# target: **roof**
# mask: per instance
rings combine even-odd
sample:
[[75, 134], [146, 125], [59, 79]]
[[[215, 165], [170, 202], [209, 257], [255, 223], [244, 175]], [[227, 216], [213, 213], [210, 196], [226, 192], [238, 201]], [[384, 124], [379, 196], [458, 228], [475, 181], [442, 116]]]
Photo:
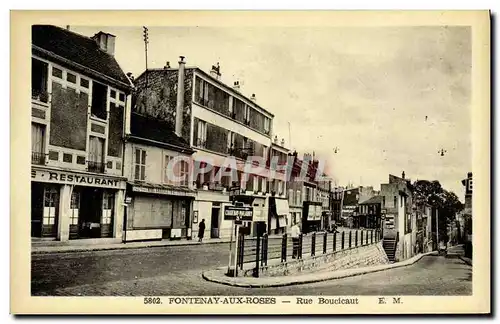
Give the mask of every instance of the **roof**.
[[383, 200], [383, 196], [377, 196], [379, 195], [372, 197], [369, 199], [359, 204], [362, 205], [373, 204], [382, 203]]
[[114, 57], [100, 49], [98, 45], [93, 39], [56, 26], [48, 25], [32, 25], [32, 44], [49, 52], [101, 74], [120, 82], [124, 83], [130, 86], [130, 82]]
[[[233, 95], [238, 96], [243, 98], [249, 102], [257, 108], [263, 112], [264, 112], [273, 118], [276, 116], [269, 111], [258, 104], [254, 101], [243, 94], [239, 91], [237, 91], [230, 86], [217, 79], [213, 77], [208, 73], [204, 71], [200, 68], [196, 66], [186, 66], [185, 68], [186, 70], [191, 69], [196, 71], [208, 78], [222, 87]], [[169, 70], [174, 71], [179, 69], [177, 68], [151, 68], [147, 70], [149, 74], [154, 73], [158, 73], [162, 71]], [[146, 71], [143, 71], [136, 79], [140, 78], [144, 75]]]
[[176, 135], [174, 130], [170, 124], [159, 119], [146, 116], [133, 112], [131, 115], [131, 138], [150, 140], [156, 142], [161, 145], [167, 146], [173, 150], [180, 151], [186, 151], [186, 153], [193, 153], [193, 151], [188, 143], [183, 138]]

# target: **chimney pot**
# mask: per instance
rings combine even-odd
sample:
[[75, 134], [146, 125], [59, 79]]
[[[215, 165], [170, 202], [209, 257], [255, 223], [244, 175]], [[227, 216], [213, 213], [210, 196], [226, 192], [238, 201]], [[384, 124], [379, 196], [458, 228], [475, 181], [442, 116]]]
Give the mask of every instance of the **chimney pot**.
[[256, 95], [254, 94], [251, 95], [251, 100], [254, 101], [256, 101]]

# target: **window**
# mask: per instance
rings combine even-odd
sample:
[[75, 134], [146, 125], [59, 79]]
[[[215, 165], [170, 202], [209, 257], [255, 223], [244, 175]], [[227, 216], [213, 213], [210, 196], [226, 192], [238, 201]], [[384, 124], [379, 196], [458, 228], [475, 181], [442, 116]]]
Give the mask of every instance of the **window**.
[[264, 119], [264, 132], [267, 134], [271, 133], [270, 132], [270, 119], [266, 117]]
[[89, 88], [89, 80], [82, 78], [80, 80], [80, 85], [85, 88]]
[[76, 75], [75, 75], [71, 73], [67, 72], [66, 79], [67, 81], [71, 83], [76, 84]]
[[53, 67], [52, 68], [52, 76], [62, 79], [63, 73], [64, 72], [60, 69]]
[[408, 233], [412, 231], [411, 216], [411, 214], [407, 213], [405, 219], [405, 233]]
[[135, 180], [144, 181], [145, 179], [146, 156], [146, 151], [141, 149], [136, 149], [135, 152], [135, 167], [134, 178]]
[[180, 163], [180, 173], [179, 177], [181, 177], [180, 185], [183, 186], [187, 186], [188, 184], [189, 176], [188, 178], [189, 172], [189, 166], [187, 162], [187, 161], [182, 160]]
[[114, 195], [113, 193], [108, 191], [104, 191], [103, 193], [102, 212], [102, 216], [101, 223], [104, 224], [111, 224], [113, 210], [114, 204]]
[[400, 207], [403, 207], [403, 200], [401, 197], [400, 202]]
[[288, 199], [289, 205], [293, 205], [295, 200], [294, 199], [294, 191], [293, 189], [289, 189], [288, 192]]
[[301, 203], [301, 192], [300, 190], [296, 190], [296, 205], [300, 205]]
[[262, 186], [261, 191], [265, 193], [266, 193], [270, 192], [268, 190], [267, 182], [268, 183], [266, 178], [262, 178]]
[[55, 225], [56, 215], [56, 210], [58, 207], [58, 202], [59, 204], [58, 198], [59, 198], [57, 189], [53, 187], [45, 188], [44, 197], [44, 202], [43, 225]]
[[233, 153], [235, 146], [235, 137], [233, 132], [228, 132], [227, 141], [228, 154], [233, 154]]
[[32, 74], [31, 78], [32, 86], [32, 99], [47, 103], [48, 101], [47, 85], [48, 75], [48, 64], [39, 60], [32, 58]]
[[169, 164], [172, 159], [172, 157], [168, 155], [165, 155], [164, 170], [164, 183], [167, 184], [171, 184], [172, 182], [170, 177], [169, 176], [169, 171], [168, 173]]
[[91, 114], [95, 117], [105, 120], [107, 119], [107, 86], [106, 86], [94, 81], [92, 84], [92, 99]]
[[207, 125], [205, 121], [199, 120], [198, 121], [198, 126], [197, 133], [196, 146], [201, 147], [199, 148], [204, 148], [206, 147], [207, 129]]
[[93, 162], [103, 163], [103, 158], [104, 158], [103, 154], [104, 150], [104, 140], [105, 139], [94, 136], [90, 136], [89, 141], [89, 160]]
[[78, 225], [78, 220], [80, 204], [80, 193], [77, 191], [73, 191], [72, 193], [70, 205], [70, 224], [73, 225]]
[[250, 110], [251, 108], [247, 105], [245, 105], [245, 114], [244, 123], [247, 125], [249, 125], [250, 121]]
[[394, 196], [394, 207], [397, 208], [397, 196]]
[[468, 184], [468, 190], [471, 191], [473, 190], [473, 180], [471, 179], [469, 179]]
[[385, 196], [382, 196], [382, 208], [385, 208]]
[[90, 136], [89, 141], [89, 154], [88, 171], [92, 172], [96, 172], [103, 173], [105, 165], [103, 164], [104, 158], [104, 139], [94, 136]]
[[35, 123], [32, 123], [32, 135], [31, 140], [32, 154], [38, 156], [34, 158], [43, 157], [45, 157], [44, 153], [45, 151], [44, 145], [45, 127], [44, 125]]

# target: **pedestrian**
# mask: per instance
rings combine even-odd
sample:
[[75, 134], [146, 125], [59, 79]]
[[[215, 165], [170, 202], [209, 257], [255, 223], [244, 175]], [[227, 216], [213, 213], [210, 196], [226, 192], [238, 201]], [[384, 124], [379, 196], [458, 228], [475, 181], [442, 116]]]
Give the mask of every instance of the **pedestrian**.
[[299, 240], [300, 236], [300, 228], [298, 225], [298, 223], [296, 223], [292, 226], [291, 231], [291, 233], [293, 248], [292, 258], [294, 259], [298, 257]]
[[199, 225], [198, 235], [199, 241], [200, 242], [202, 242], [203, 236], [204, 238], [205, 225], [205, 221], [203, 218]]

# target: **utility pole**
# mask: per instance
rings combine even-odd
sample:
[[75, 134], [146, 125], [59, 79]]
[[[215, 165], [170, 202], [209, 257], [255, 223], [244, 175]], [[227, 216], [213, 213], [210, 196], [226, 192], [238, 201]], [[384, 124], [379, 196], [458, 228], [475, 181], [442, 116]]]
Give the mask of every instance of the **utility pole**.
[[148, 76], [147, 72], [148, 68], [148, 45], [149, 41], [148, 36], [148, 28], [144, 26], [143, 27], [143, 34], [145, 46], [145, 57], [146, 75], [146, 91], [148, 87]]

